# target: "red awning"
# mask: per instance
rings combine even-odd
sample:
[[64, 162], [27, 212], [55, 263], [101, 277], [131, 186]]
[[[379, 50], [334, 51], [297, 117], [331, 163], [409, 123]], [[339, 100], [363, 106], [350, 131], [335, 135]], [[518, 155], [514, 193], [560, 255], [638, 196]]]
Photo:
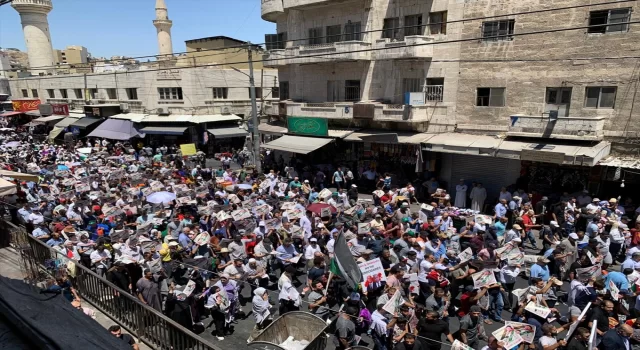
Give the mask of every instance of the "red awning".
[[0, 114], [0, 117], [8, 117], [17, 115], [22, 114], [25, 112], [15, 111], [8, 111], [10, 112], [5, 112]]

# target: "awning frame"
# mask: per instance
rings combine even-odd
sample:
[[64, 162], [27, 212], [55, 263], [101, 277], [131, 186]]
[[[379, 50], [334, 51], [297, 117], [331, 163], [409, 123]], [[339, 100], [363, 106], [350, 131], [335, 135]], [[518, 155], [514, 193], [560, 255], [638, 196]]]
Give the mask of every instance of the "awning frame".
[[261, 145], [262, 148], [277, 150], [301, 154], [308, 154], [321, 148], [334, 141], [332, 138], [325, 138], [309, 137], [299, 136], [285, 135], [277, 139]]

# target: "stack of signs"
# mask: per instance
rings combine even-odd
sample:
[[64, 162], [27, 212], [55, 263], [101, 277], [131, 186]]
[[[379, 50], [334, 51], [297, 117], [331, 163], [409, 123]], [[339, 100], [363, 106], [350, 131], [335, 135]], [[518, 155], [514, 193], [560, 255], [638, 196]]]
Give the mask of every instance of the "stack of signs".
[[550, 309], [542, 305], [538, 305], [535, 301], [531, 301], [526, 305], [525, 310], [530, 312], [536, 315], [546, 319], [549, 314], [552, 313]]
[[302, 227], [296, 225], [292, 225], [290, 229], [290, 233], [293, 238], [302, 238], [304, 237], [304, 233]]
[[497, 283], [494, 273], [492, 269], [485, 269], [481, 271], [471, 275], [472, 279], [474, 283], [474, 288], [478, 289], [483, 287], [487, 287], [493, 284]]
[[497, 340], [497, 341], [502, 343], [503, 348], [507, 349], [511, 349], [515, 347], [522, 342], [523, 342], [523, 338], [519, 334], [512, 326], [505, 325], [492, 333]]
[[251, 213], [248, 209], [244, 208], [242, 208], [232, 212], [231, 215], [234, 221], [238, 221], [241, 220], [251, 218]]
[[332, 192], [329, 189], [325, 188], [319, 193], [318, 197], [322, 199], [324, 199], [328, 198], [332, 196]]
[[366, 234], [370, 233], [371, 229], [371, 224], [370, 222], [368, 223], [358, 223], [358, 234]]
[[385, 285], [386, 279], [386, 275], [379, 257], [359, 264], [358, 265], [363, 277], [362, 288], [363, 291], [372, 291], [376, 290]]
[[519, 252], [519, 253], [507, 255], [507, 264], [510, 266], [522, 266], [524, 263], [524, 254], [523, 252]]
[[300, 209], [292, 208], [294, 209], [288, 210], [286, 211], [288, 219], [290, 220], [299, 219], [303, 216], [304, 212]]
[[533, 344], [535, 334], [536, 330], [536, 327], [529, 324], [517, 322], [505, 321], [505, 325], [513, 328], [523, 340], [525, 342], [529, 344]]
[[471, 260], [473, 257], [473, 253], [471, 248], [469, 247], [460, 253], [458, 257], [459, 257], [461, 263], [464, 262]]
[[582, 268], [578, 268], [576, 269], [577, 279], [580, 280], [587, 280], [593, 277], [593, 278], [597, 278], [601, 273], [601, 265], [598, 264], [590, 267]]

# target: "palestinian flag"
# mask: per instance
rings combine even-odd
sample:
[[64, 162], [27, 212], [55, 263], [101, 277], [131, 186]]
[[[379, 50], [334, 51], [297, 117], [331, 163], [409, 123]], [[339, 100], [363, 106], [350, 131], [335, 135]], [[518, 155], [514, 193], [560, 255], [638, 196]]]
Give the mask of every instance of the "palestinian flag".
[[346, 280], [347, 284], [354, 290], [357, 290], [359, 284], [362, 280], [362, 274], [357, 263], [353, 257], [342, 232], [337, 238], [334, 247], [334, 258], [331, 259], [330, 270], [333, 274]]

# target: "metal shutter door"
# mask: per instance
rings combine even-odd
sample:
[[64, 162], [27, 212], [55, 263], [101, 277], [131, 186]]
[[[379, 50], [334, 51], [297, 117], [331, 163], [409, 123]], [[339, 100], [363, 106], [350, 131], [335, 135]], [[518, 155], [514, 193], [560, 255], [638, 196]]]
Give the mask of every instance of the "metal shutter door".
[[[487, 191], [487, 203], [492, 205], [497, 198], [501, 187], [515, 183], [520, 173], [520, 161], [516, 160], [484, 156], [478, 156], [453, 154], [451, 168], [451, 189], [452, 197], [455, 196], [455, 187], [458, 183], [459, 179], [464, 179], [466, 183], [470, 186], [472, 182], [481, 182]], [[472, 190], [470, 187], [468, 193]]]

